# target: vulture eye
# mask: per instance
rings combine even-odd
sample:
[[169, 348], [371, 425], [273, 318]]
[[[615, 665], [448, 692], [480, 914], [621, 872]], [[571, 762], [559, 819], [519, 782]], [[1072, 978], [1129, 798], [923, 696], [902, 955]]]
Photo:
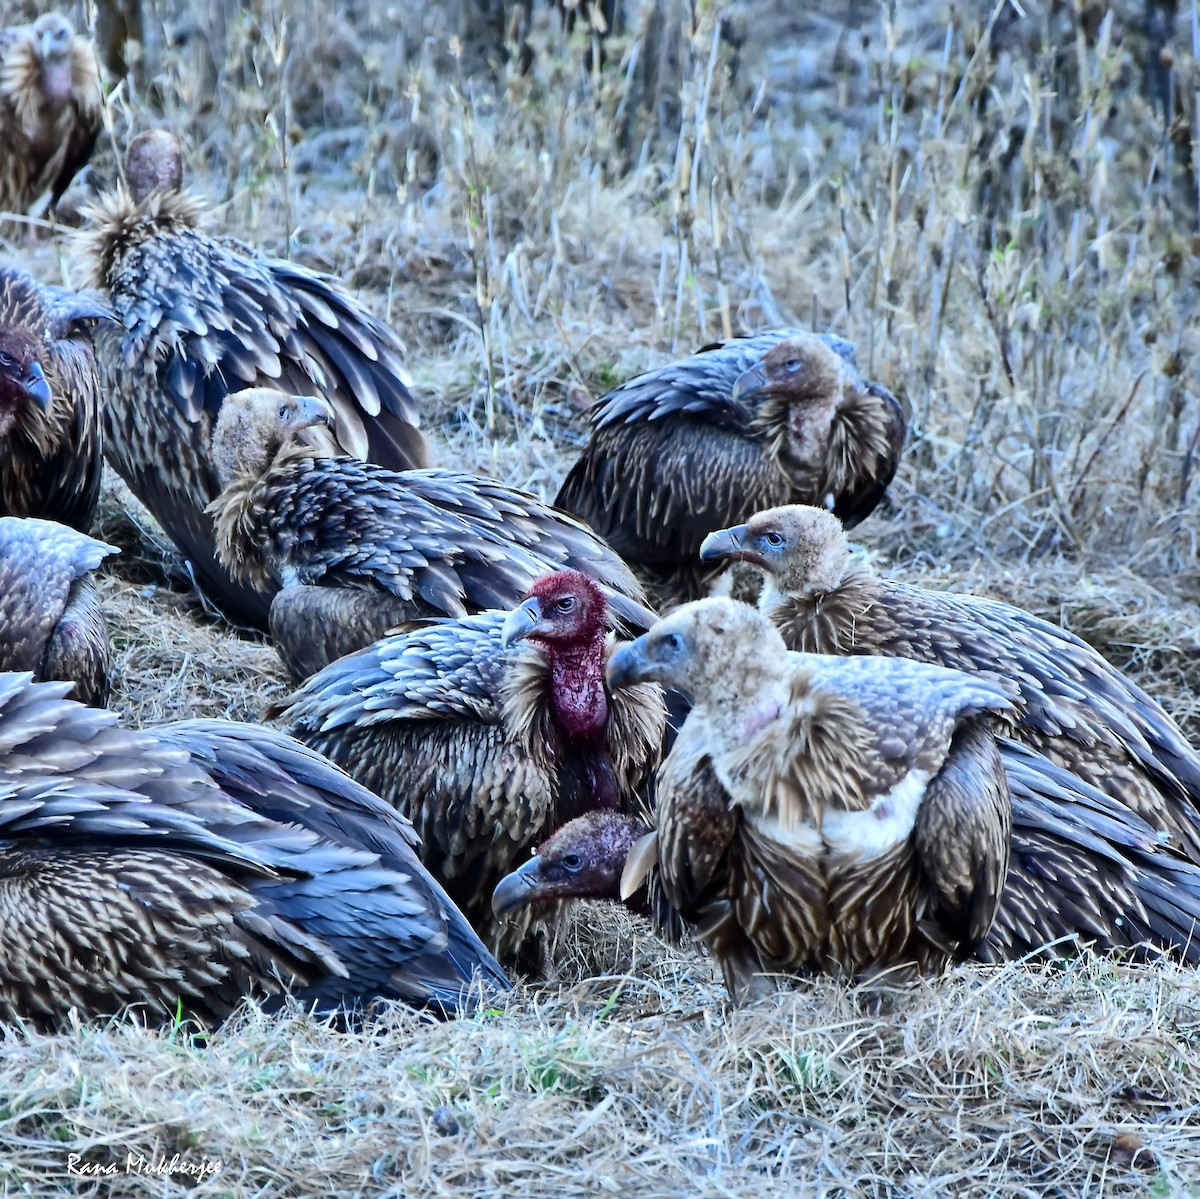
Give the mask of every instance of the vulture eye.
[[797, 358], [791, 358], [785, 364], [785, 369], [790, 373], [795, 373], [802, 369], [803, 363], [801, 359]]
[[278, 416], [281, 420], [285, 420], [289, 417], [290, 413], [288, 406], [282, 404], [278, 409]]
[[563, 856], [561, 860], [562, 867], [571, 873], [578, 873], [582, 868], [583, 863], [580, 854], [576, 852], [572, 852]]
[[561, 612], [566, 613], [572, 611], [575, 605], [575, 597], [571, 596], [565, 596], [556, 601], [556, 609]]
[[0, 351], [0, 366], [7, 367], [14, 365], [14, 359], [10, 354]]
[[764, 534], [763, 539], [766, 544], [772, 548], [778, 548], [782, 546], [784, 542], [783, 536], [778, 531], [769, 531]]
[[673, 632], [664, 637], [663, 642], [664, 646], [672, 652], [680, 652], [683, 647], [683, 640], [680, 634]]

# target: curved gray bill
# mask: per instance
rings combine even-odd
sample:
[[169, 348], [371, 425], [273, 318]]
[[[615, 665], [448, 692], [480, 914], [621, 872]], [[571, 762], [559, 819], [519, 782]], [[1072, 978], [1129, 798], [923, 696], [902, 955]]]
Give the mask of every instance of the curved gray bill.
[[536, 598], [530, 598], [509, 613], [504, 622], [501, 634], [501, 646], [506, 649], [516, 642], [529, 635], [541, 622], [540, 604]]
[[753, 395], [767, 386], [768, 380], [766, 369], [763, 363], [758, 363], [741, 374], [734, 383], [730, 397], [736, 402]]
[[747, 525], [739, 525], [711, 533], [703, 540], [699, 553], [700, 559], [704, 561], [719, 560], [741, 552]]
[[536, 890], [539, 882], [540, 862], [536, 854], [524, 865], [501, 880], [494, 889], [492, 897], [492, 909], [495, 916], [500, 917], [525, 906], [537, 898]]

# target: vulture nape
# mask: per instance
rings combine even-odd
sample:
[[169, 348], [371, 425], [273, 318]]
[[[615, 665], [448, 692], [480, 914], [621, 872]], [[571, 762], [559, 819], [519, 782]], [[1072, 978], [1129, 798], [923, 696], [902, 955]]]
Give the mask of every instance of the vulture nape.
[[349, 296], [336, 281], [289, 262], [263, 256], [241, 242], [204, 232], [204, 203], [182, 190], [183, 161], [180, 143], [168, 132], [152, 131], [134, 138], [126, 157], [127, 188], [101, 200], [86, 213], [90, 226], [79, 242], [90, 279], [111, 301], [120, 324], [99, 343], [101, 374], [106, 390], [105, 425], [109, 460], [190, 562], [198, 585], [233, 621], [265, 629], [272, 593], [232, 579], [216, 560], [212, 518], [205, 511], [220, 489], [210, 454], [213, 428], [227, 396], [252, 386], [323, 397], [332, 409], [332, 439], [343, 453], [397, 470], [424, 466], [427, 454], [397, 335]]
[[97, 508], [103, 461], [100, 388], [92, 339], [97, 323], [113, 321], [111, 312], [98, 300], [60, 288], [40, 285], [22, 269], [0, 266], [0, 515], [48, 518], [87, 533]]
[[56, 13], [45, 13], [31, 24], [0, 29], [0, 210], [25, 214], [46, 191], [55, 205], [75, 176], [88, 162], [101, 129], [104, 103], [96, 51], [92, 41], [77, 35], [68, 19]]
[[680, 599], [694, 599], [706, 592], [712, 576], [696, 559], [700, 544], [711, 529], [738, 522], [764, 507], [791, 502], [825, 504], [851, 525], [873, 512], [896, 471], [907, 427], [898, 401], [884, 386], [861, 377], [850, 342], [789, 328], [710, 344], [689, 358], [638, 376], [603, 397], [592, 410], [590, 438], [559, 492], [555, 504], [585, 520], [652, 584], [652, 589]]
[[105, 557], [119, 551], [63, 525], [34, 518], [0, 517], [0, 671], [29, 671], [36, 680], [59, 680], [74, 684], [73, 699], [103, 707], [109, 695], [109, 648], [107, 624], [92, 573]]
[[286, 731], [332, 759], [410, 818], [420, 835], [422, 859], [484, 936], [508, 960], [533, 973], [549, 972], [545, 923], [497, 926], [489, 903], [494, 886], [554, 828], [593, 808], [633, 810], [660, 758], [666, 715], [660, 689], [649, 683], [611, 695], [604, 681], [611, 615], [604, 595], [585, 574], [562, 570], [536, 581], [519, 607], [429, 623], [427, 627], [386, 638], [325, 668], [292, 695], [278, 714]]
[[120, 727], [115, 715], [65, 700], [66, 684], [32, 682], [28, 673], [0, 673], [0, 924], [5, 950], [0, 966], [0, 1019], [61, 1027], [74, 1009], [83, 1018], [110, 1016], [132, 1007], [149, 1023], [171, 1022], [180, 1011], [208, 1026], [221, 1022], [247, 995], [274, 1008], [290, 994], [304, 1005], [353, 1015], [377, 999], [394, 999], [447, 1016], [476, 1005], [484, 987], [505, 988], [505, 977], [457, 909], [419, 863], [410, 824], [319, 756], [274, 730], [221, 721], [187, 721], [142, 732]]
[[637, 632], [654, 622], [636, 578], [614, 552], [584, 524], [542, 503], [533, 495], [478, 476], [439, 470], [394, 471], [329, 451], [312, 433], [328, 423], [331, 413], [321, 400], [250, 388], [226, 399], [213, 436], [211, 460], [222, 491], [208, 509], [215, 522], [218, 561], [231, 578], [271, 595], [270, 632], [283, 661], [298, 682], [335, 659], [362, 648], [401, 625], [430, 618], [453, 617], [517, 605], [538, 577], [561, 568], [577, 569], [596, 580], [616, 617]]
[[[998, 743], [1011, 797], [1013, 825], [1009, 867], [993, 925], [973, 953], [978, 960], [991, 963], [1036, 957], [1056, 961], [1086, 948], [1137, 960], [1153, 960], [1164, 953], [1200, 965], [1200, 869], [1164, 845], [1160, 834], [1127, 809], [1022, 744], [1000, 737]], [[679, 943], [687, 926], [663, 892], [656, 831], [637, 815], [601, 810], [577, 818], [554, 832], [525, 864], [501, 881], [492, 897], [496, 916], [508, 916], [526, 907], [583, 899], [618, 901], [649, 920], [668, 941]]]
[[1200, 866], [1200, 756], [1161, 706], [1078, 637], [1011, 605], [980, 597], [935, 591], [879, 577], [851, 559], [844, 531], [834, 516], [811, 507], [789, 506], [758, 513], [745, 524], [711, 534], [700, 551], [708, 562], [747, 562], [765, 574], [759, 608], [778, 626], [789, 649], [802, 652], [899, 657], [956, 668], [989, 680], [1004, 691], [1013, 707], [1001, 722], [1007, 732], [1103, 792], [1169, 839], [1170, 846]]
[[[1007, 873], [1011, 839], [1010, 793], [988, 718], [1009, 705], [995, 685], [954, 671], [897, 660], [789, 655], [771, 622], [749, 606], [726, 599], [707, 599], [678, 608], [640, 638], [615, 650], [607, 665], [610, 688], [656, 682], [687, 694], [694, 704], [657, 776], [656, 834], [660, 884], [665, 901], [693, 926], [721, 966], [731, 996], [739, 1000], [763, 987], [765, 975], [825, 972], [855, 977], [933, 970], [970, 956], [991, 927]], [[504, 889], [495, 906], [508, 906]]]

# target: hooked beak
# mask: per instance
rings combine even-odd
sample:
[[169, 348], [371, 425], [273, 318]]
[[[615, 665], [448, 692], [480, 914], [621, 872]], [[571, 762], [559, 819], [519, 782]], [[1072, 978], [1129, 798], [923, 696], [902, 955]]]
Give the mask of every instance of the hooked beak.
[[761, 362], [742, 373], [735, 382], [732, 390], [731, 397], [735, 403], [754, 396], [768, 387], [769, 381], [765, 365]]
[[644, 657], [645, 635], [634, 641], [618, 646], [611, 655], [607, 664], [606, 677], [610, 690], [614, 690], [653, 678], [653, 665]]
[[710, 533], [703, 541], [698, 554], [702, 561], [716, 561], [728, 558], [743, 559], [748, 555], [743, 544], [748, 526], [743, 524]]
[[329, 405], [320, 397], [295, 396], [298, 407], [295, 427], [297, 430], [319, 426], [332, 428], [334, 420], [334, 414]]
[[502, 648], [507, 649], [516, 642], [526, 638], [543, 626], [539, 599], [532, 597], [508, 613], [502, 628], [501, 639]]
[[39, 408], [44, 412], [48, 411], [52, 403], [53, 398], [50, 387], [40, 366], [35, 362], [31, 362], [28, 367], [21, 383], [27, 395], [38, 404]]
[[535, 855], [522, 866], [504, 877], [495, 887], [492, 897], [492, 909], [495, 917], [502, 917], [537, 900], [540, 881], [540, 859]]

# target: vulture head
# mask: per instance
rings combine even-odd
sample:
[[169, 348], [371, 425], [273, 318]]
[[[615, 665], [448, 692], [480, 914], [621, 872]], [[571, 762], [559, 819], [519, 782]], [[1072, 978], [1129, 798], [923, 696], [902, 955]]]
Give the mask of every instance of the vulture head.
[[906, 435], [906, 422], [897, 399], [883, 386], [865, 381], [853, 365], [815, 335], [799, 335], [781, 342], [735, 381], [731, 399], [748, 409], [750, 422], [761, 431], [772, 454], [813, 502], [832, 509], [849, 528], [873, 512], [896, 471]]
[[236, 392], [225, 399], [214, 428], [211, 448], [213, 466], [223, 489], [238, 479], [258, 479], [270, 467], [281, 450], [292, 445], [304, 430], [316, 427], [329, 427], [333, 418], [332, 410], [324, 400], [317, 397], [293, 395], [267, 388], [252, 388]]
[[64, 17], [56, 13], [45, 13], [33, 25], [33, 48], [41, 67], [41, 88], [44, 99], [51, 104], [62, 104], [71, 97], [73, 78], [72, 50], [75, 34], [72, 24]]
[[[40, 415], [48, 412], [52, 404], [53, 396], [40, 362], [41, 347], [33, 336], [19, 327], [0, 327], [0, 438], [6, 437], [20, 419], [28, 415]], [[37, 406], [31, 412], [30, 405]]]
[[553, 718], [570, 739], [587, 739], [603, 734], [608, 719], [608, 703], [604, 685], [605, 653], [608, 623], [608, 603], [593, 579], [576, 570], [562, 570], [543, 576], [531, 585], [522, 603], [508, 614], [502, 629], [502, 644], [506, 649], [522, 639], [531, 642], [544, 654], [549, 670], [549, 700]]
[[680, 606], [636, 640], [618, 647], [609, 660], [607, 678], [612, 689], [652, 680], [682, 693], [697, 706], [725, 700], [736, 706], [742, 695], [754, 692], [786, 671], [788, 659], [786, 644], [770, 619], [749, 605], [727, 598], [709, 598]]
[[585, 814], [567, 823], [544, 842], [528, 862], [502, 879], [493, 892], [492, 906], [495, 916], [501, 917], [528, 905], [570, 899], [621, 899], [621, 879], [630, 851], [647, 833], [647, 827], [638, 819], [613, 810], [597, 810]]
[[156, 191], [166, 193], [177, 192], [183, 187], [183, 158], [181, 145], [174, 135], [164, 130], [151, 130], [135, 136], [126, 154], [125, 173], [130, 195], [134, 202], [140, 204]]
[[789, 505], [758, 512], [745, 523], [709, 534], [701, 545], [700, 556], [703, 561], [741, 561], [761, 568], [782, 595], [799, 598], [813, 598], [836, 590], [844, 582], [849, 564], [849, 549], [841, 521], [829, 511], [804, 505]]

